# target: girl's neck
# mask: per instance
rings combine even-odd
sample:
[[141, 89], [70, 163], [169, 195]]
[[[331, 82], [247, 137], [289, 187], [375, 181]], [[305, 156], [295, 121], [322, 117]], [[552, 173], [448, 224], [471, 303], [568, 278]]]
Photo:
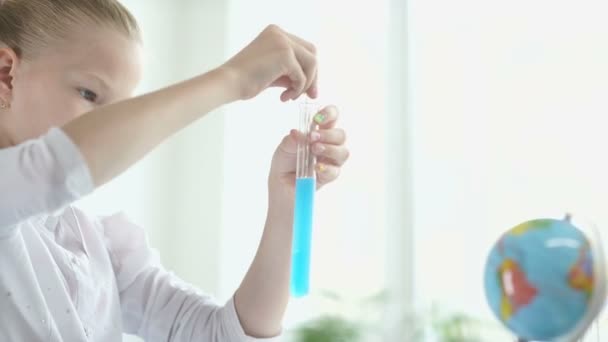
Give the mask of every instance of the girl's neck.
[[2, 149], [10, 147], [16, 145], [11, 139], [7, 133], [6, 135], [6, 133], [2, 127], [0, 125], [0, 149]]

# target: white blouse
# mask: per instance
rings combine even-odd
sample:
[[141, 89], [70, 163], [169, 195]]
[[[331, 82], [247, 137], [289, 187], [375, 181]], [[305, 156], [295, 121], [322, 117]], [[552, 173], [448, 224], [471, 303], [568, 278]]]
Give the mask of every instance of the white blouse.
[[90, 217], [69, 204], [93, 191], [94, 187], [88, 168], [78, 149], [62, 130], [53, 127], [45, 136], [7, 149], [0, 149], [0, 341], [45, 341], [60, 342], [95, 341], [121, 341], [123, 332], [138, 335], [147, 341], [184, 341], [213, 342], [278, 341], [279, 337], [267, 339], [257, 339], [246, 335], [238, 319], [233, 299], [221, 305], [163, 268], [156, 253], [148, 244], [145, 231], [121, 214], [103, 218]]

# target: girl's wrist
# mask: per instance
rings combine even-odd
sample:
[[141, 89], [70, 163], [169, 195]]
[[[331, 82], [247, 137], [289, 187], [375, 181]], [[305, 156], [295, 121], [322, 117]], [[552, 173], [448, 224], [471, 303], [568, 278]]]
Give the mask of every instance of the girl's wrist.
[[287, 213], [288, 215], [292, 215], [294, 210], [295, 200], [293, 192], [283, 185], [279, 184], [275, 184], [269, 183], [268, 212], [274, 216], [279, 215], [283, 216]]
[[233, 70], [223, 66], [221, 66], [213, 70], [208, 73], [213, 78], [218, 80], [218, 83], [224, 96], [224, 102], [225, 104], [241, 100], [240, 87], [238, 74]]
[[241, 88], [242, 88], [241, 79], [238, 71], [232, 68], [223, 65], [210, 72], [217, 75], [227, 96], [227, 103], [238, 101], [243, 99]]
[[267, 223], [273, 226], [290, 227], [293, 223], [294, 207], [291, 203], [283, 201], [278, 201], [270, 200], [267, 215]]

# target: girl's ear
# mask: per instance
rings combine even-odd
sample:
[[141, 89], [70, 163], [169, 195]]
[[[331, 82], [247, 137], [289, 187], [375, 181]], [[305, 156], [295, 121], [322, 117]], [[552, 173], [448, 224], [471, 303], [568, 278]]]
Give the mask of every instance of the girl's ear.
[[0, 50], [0, 100], [6, 103], [10, 103], [12, 98], [13, 79], [17, 66], [19, 62], [19, 58], [13, 49], [6, 47], [2, 47]]

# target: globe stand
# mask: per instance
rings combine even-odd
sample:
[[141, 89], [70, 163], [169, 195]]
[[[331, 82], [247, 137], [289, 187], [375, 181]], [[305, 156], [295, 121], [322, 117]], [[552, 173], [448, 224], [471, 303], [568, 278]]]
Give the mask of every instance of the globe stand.
[[604, 305], [607, 292], [606, 283], [607, 276], [606, 273], [606, 260], [601, 236], [597, 227], [586, 220], [584, 221], [577, 217], [574, 220], [571, 214], [567, 213], [564, 219], [583, 232], [587, 239], [592, 252], [593, 257], [594, 290], [590, 302], [590, 307], [586, 314], [576, 327], [568, 334], [557, 340], [559, 342], [571, 342], [578, 341], [582, 342], [585, 337], [595, 322], [597, 341], [600, 341], [599, 321], [597, 321], [599, 315]]

